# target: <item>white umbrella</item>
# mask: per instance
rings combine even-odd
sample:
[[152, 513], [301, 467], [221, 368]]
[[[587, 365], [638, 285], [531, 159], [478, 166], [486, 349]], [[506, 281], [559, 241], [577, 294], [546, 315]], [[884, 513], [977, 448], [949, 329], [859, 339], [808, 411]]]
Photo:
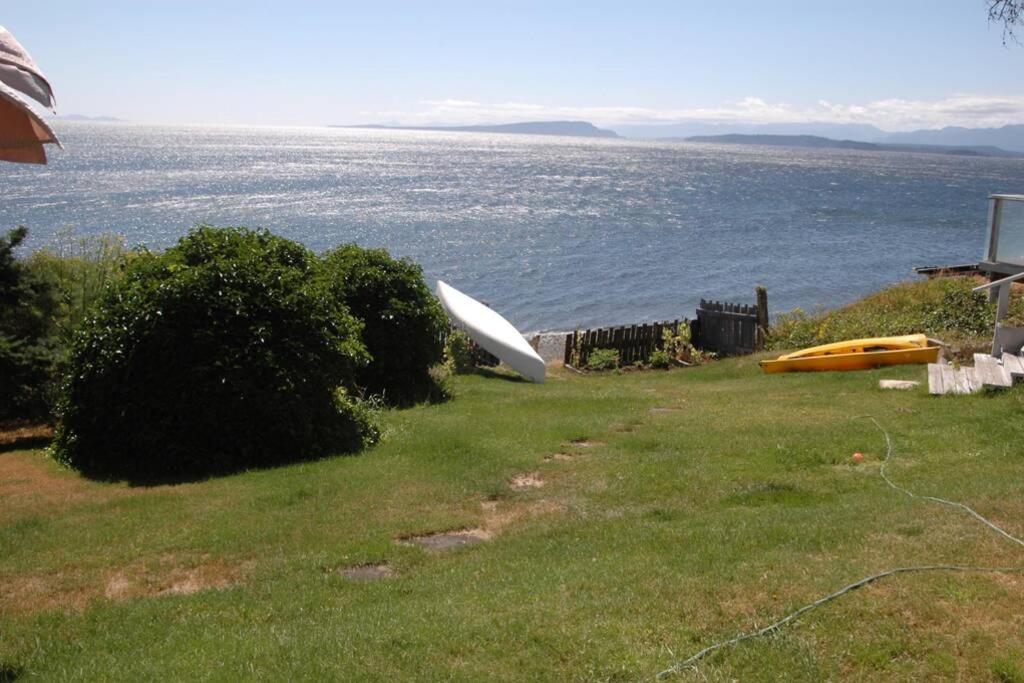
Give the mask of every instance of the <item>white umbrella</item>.
[[53, 143], [61, 146], [59, 141], [51, 128], [32, 108], [25, 96], [30, 97], [52, 110], [55, 105], [52, 89], [42, 72], [21, 45], [8, 30], [0, 26], [0, 160], [15, 162], [46, 164], [46, 155], [43, 145]]
[[6, 28], [0, 26], [0, 82], [32, 98], [51, 110], [55, 108], [55, 99], [51, 86], [41, 71], [24, 48]]

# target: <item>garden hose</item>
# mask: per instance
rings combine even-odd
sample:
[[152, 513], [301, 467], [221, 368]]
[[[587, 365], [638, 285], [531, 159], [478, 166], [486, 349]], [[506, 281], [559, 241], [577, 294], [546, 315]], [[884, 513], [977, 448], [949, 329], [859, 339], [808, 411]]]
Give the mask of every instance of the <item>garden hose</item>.
[[[966, 572], [1016, 574], [1024, 574], [1024, 567], [984, 567], [964, 565], [918, 565], [891, 569], [863, 578], [800, 608], [766, 627], [741, 634], [733, 638], [712, 644], [684, 660], [678, 662], [656, 675], [658, 680], [691, 668], [695, 668], [698, 662], [715, 651], [752, 639], [769, 635], [802, 615], [857, 589], [883, 578], [904, 573], [927, 572]], [[886, 471], [893, 455], [892, 440], [887, 432], [873, 416], [859, 416], [852, 419], [869, 419], [884, 436], [886, 447], [886, 454], [880, 469], [880, 477], [893, 489], [910, 497], [960, 509], [1012, 542], [1024, 547], [1024, 540], [1007, 532], [971, 508], [961, 503], [936, 497], [917, 494], [893, 482]]]

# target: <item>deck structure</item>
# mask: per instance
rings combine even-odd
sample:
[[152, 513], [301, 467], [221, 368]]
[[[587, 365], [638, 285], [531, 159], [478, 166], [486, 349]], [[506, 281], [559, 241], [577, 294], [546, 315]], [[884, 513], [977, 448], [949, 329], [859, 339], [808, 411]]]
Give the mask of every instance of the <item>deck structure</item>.
[[1010, 387], [1024, 375], [1024, 359], [1020, 356], [1024, 343], [1024, 329], [1002, 324], [1008, 313], [1011, 288], [1015, 282], [1024, 281], [1024, 195], [995, 194], [990, 197], [986, 258], [977, 265], [979, 270], [988, 274], [990, 282], [974, 288], [974, 292], [987, 291], [991, 300], [997, 301], [995, 321], [991, 354], [974, 354], [974, 367], [955, 368], [941, 363], [930, 364], [928, 368], [930, 394], [961, 394], [974, 393], [987, 388], [996, 389]]

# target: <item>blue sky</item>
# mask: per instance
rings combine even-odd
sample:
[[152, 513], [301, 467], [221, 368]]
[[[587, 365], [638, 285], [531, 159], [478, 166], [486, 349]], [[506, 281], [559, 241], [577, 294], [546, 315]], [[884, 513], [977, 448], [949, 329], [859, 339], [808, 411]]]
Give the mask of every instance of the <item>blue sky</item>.
[[407, 123], [470, 123], [563, 118], [586, 119], [602, 125], [621, 123], [829, 121], [871, 123], [890, 130], [949, 125], [982, 126], [1024, 122], [1024, 46], [1003, 46], [1000, 27], [987, 25], [986, 0], [884, 0], [604, 2], [484, 2], [315, 2], [205, 1], [147, 2], [52, 0], [47, 2], [5, 3], [0, 20], [24, 44], [54, 84], [60, 114], [113, 115], [141, 122], [310, 125], [383, 121]]

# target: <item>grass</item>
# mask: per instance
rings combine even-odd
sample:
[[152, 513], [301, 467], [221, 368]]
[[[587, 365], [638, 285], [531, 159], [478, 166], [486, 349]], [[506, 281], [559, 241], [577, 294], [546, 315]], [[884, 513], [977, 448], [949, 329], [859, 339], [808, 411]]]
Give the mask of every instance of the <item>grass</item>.
[[[454, 402], [387, 413], [385, 442], [360, 456], [336, 458], [171, 487], [138, 488], [84, 481], [31, 450], [0, 452], [0, 679], [137, 679], [562, 680], [644, 680], [712, 642], [767, 623], [855, 579], [895, 566], [923, 563], [1024, 565], [1024, 553], [962, 513], [899, 496], [877, 476], [884, 438], [862, 415], [874, 415], [895, 440], [894, 479], [919, 492], [964, 501], [1017, 535], [1024, 533], [1024, 390], [960, 397], [928, 397], [925, 389], [889, 393], [876, 388], [879, 378], [925, 379], [922, 366], [853, 373], [764, 376], [750, 357], [693, 369], [591, 376], [556, 373], [544, 386], [503, 380], [499, 375], [458, 377]], [[845, 596], [772, 637], [718, 652], [679, 680], [916, 680], [921, 679], [1022, 680], [1024, 576], [931, 574], [898, 576]], [[425, 532], [479, 528], [489, 540], [440, 554], [397, 540]], [[339, 567], [387, 563], [394, 578], [356, 583], [337, 574]], [[512, 489], [511, 479], [532, 472], [544, 485]], [[849, 459], [854, 450], [866, 455], [860, 466]]]

